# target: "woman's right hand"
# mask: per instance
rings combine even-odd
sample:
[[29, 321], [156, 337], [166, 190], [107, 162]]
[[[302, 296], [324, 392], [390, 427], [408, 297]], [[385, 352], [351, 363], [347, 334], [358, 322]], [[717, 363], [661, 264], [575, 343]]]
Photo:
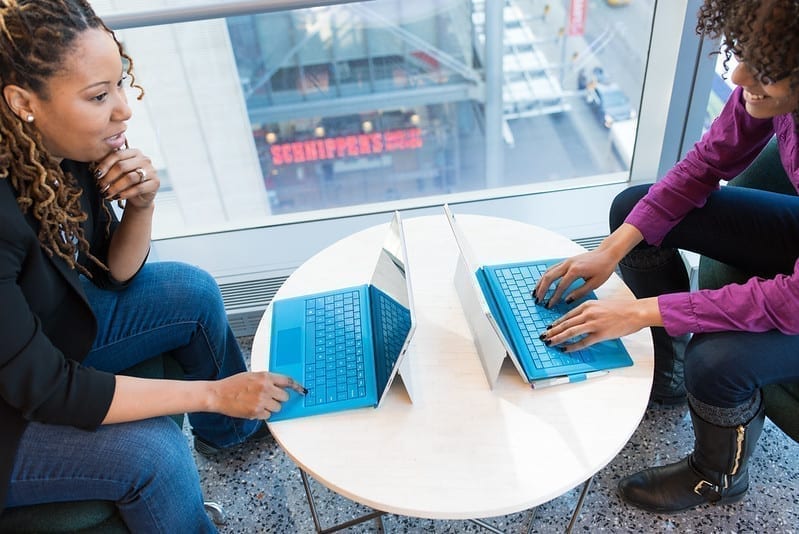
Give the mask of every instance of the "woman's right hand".
[[[617, 258], [607, 250], [602, 250], [598, 249], [580, 254], [567, 259], [549, 268], [542, 276], [535, 288], [533, 294], [537, 301], [548, 307], [555, 305], [562, 297], [568, 303], [581, 297], [600, 286], [609, 278], [614, 271], [617, 264]], [[562, 294], [576, 279], [584, 279], [584, 284], [574, 291], [566, 295]], [[546, 299], [547, 290], [554, 284], [556, 284], [554, 292], [550, 298]]]
[[157, 174], [157, 170], [150, 159], [138, 149], [125, 147], [112, 151], [101, 160], [94, 164], [95, 177], [100, 193], [106, 200], [115, 199], [120, 199], [139, 209], [148, 208], [153, 202], [160, 185], [160, 180]]
[[[641, 241], [643, 237], [639, 230], [628, 223], [624, 223], [606, 238], [602, 242], [595, 250], [576, 255], [550, 267], [542, 276], [533, 292], [535, 299], [548, 307], [555, 305], [563, 296], [567, 303], [580, 298], [603, 284], [610, 277], [621, 259]], [[582, 278], [585, 282], [579, 288], [567, 295], [563, 295], [566, 289], [578, 278]], [[556, 288], [549, 300], [545, 299], [548, 289], [557, 282]]]
[[282, 403], [289, 399], [289, 388], [304, 396], [306, 389], [290, 377], [284, 375], [265, 372], [242, 372], [214, 382], [212, 388], [211, 411], [234, 417], [253, 419], [268, 419], [272, 413], [279, 411]]

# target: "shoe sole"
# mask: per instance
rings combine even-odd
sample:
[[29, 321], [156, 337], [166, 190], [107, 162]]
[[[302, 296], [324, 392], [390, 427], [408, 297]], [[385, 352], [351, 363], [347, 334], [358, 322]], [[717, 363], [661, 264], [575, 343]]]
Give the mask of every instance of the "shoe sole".
[[637, 508], [651, 513], [664, 514], [675, 514], [700, 507], [704, 505], [721, 506], [737, 503], [743, 499], [747, 492], [748, 488], [741, 493], [733, 496], [727, 496], [715, 502], [705, 500], [697, 504], [677, 509], [665, 509], [648, 506], [628, 500], [617, 486], [616, 492], [618, 497], [625, 503]]

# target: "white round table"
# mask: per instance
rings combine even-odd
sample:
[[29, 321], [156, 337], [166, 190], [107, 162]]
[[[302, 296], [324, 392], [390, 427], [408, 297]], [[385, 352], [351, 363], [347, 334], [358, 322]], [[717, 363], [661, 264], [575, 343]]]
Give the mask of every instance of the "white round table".
[[[369, 408], [270, 423], [270, 428], [277, 442], [301, 469], [338, 494], [380, 511], [423, 518], [444, 519], [477, 519], [519, 512], [557, 497], [592, 477], [616, 456], [634, 432], [646, 409], [652, 378], [652, 342], [647, 329], [622, 339], [635, 364], [588, 381], [535, 390], [525, 383], [507, 359], [494, 390], [489, 388], [452, 281], [459, 252], [444, 214], [404, 219], [404, 223], [418, 326], [407, 355], [414, 391], [413, 404], [398, 380], [379, 409]], [[388, 224], [373, 227], [342, 239], [308, 260], [288, 278], [275, 299], [368, 283]], [[458, 214], [458, 218], [482, 265], [574, 255], [584, 249], [559, 234], [509, 219]], [[267, 308], [253, 340], [252, 369], [267, 370], [272, 307]], [[633, 299], [632, 294], [615, 275], [596, 292], [599, 298]]]

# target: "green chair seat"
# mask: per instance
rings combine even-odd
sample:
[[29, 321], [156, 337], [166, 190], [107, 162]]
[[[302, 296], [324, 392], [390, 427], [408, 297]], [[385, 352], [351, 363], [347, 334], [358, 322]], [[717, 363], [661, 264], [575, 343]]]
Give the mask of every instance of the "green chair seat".
[[[772, 139], [757, 158], [746, 170], [729, 182], [728, 186], [753, 188], [785, 194], [796, 195], [796, 190], [790, 182], [781, 164], [776, 139]], [[771, 384], [763, 388], [763, 396], [766, 407], [766, 415], [791, 438], [799, 443], [799, 383]], [[716, 289], [731, 283], [742, 283], [752, 277], [745, 272], [702, 255], [699, 262], [698, 277], [698, 288], [703, 289]]]
[[94, 533], [125, 534], [129, 532], [118, 513], [114, 502], [110, 501], [91, 500], [44, 504], [11, 508], [5, 510], [0, 518], [0, 532], [27, 533]]
[[788, 435], [799, 443], [799, 383], [790, 383], [786, 384], [774, 384], [763, 387], [763, 395], [766, 405], [766, 413], [769, 418]]

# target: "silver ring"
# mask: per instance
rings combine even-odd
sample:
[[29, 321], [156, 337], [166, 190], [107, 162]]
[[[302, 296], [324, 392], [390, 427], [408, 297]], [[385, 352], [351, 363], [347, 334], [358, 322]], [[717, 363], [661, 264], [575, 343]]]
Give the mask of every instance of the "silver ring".
[[135, 172], [140, 176], [139, 183], [142, 183], [148, 180], [147, 175], [145, 170], [139, 167], [135, 169]]

